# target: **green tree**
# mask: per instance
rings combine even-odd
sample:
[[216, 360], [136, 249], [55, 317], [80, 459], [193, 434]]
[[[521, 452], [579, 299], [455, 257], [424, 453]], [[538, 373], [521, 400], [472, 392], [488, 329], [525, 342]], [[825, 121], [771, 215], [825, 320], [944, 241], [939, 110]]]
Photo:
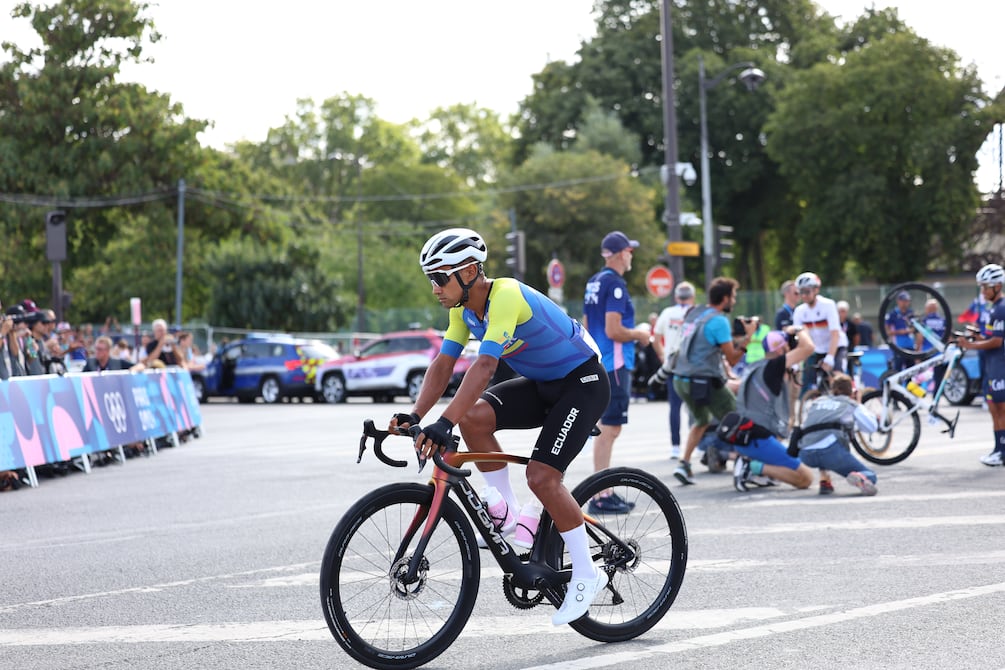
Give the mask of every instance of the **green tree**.
[[[631, 174], [630, 168], [623, 161], [591, 151], [581, 152], [561, 152], [545, 149], [537, 152], [501, 182], [509, 193], [499, 201], [503, 208], [514, 208], [518, 227], [526, 232], [527, 283], [543, 291], [547, 290], [546, 265], [555, 256], [565, 264], [567, 293], [571, 299], [581, 290], [589, 276], [601, 268], [600, 245], [604, 235], [613, 230], [620, 230], [642, 243], [635, 255], [636, 268], [645, 268], [657, 261], [665, 238], [660, 225], [652, 219], [651, 190]], [[513, 274], [505, 267], [504, 234], [509, 228], [509, 222], [500, 211], [495, 219], [491, 234], [486, 233], [490, 246], [489, 271], [503, 275]], [[633, 291], [644, 291], [644, 272], [637, 271], [626, 277]]]
[[845, 54], [844, 64], [823, 63], [792, 75], [767, 125], [769, 154], [778, 161], [805, 213], [795, 236], [802, 241], [799, 257], [804, 267], [814, 267], [828, 283], [842, 278], [847, 263], [855, 263], [880, 281], [894, 281], [920, 277], [934, 260], [950, 265], [961, 256], [960, 242], [978, 202], [973, 176], [977, 166], [976, 153], [993, 124], [983, 107], [988, 103], [974, 70], [960, 67], [957, 56], [905, 30], [868, 41]]
[[283, 246], [263, 245], [245, 240], [231, 240], [220, 245], [208, 260], [213, 273], [222, 280], [213, 284], [208, 313], [209, 320], [213, 323], [248, 329], [253, 328], [314, 332], [331, 330], [348, 321], [352, 306], [346, 303], [330, 273], [321, 269], [321, 254], [314, 245], [299, 242]]
[[512, 141], [496, 112], [470, 104], [457, 104], [446, 108], [436, 108], [427, 120], [420, 122], [416, 120], [410, 124], [417, 139], [422, 155], [422, 161], [455, 172], [463, 178], [469, 187], [476, 187], [491, 184], [496, 180], [500, 167], [509, 163], [509, 154]]

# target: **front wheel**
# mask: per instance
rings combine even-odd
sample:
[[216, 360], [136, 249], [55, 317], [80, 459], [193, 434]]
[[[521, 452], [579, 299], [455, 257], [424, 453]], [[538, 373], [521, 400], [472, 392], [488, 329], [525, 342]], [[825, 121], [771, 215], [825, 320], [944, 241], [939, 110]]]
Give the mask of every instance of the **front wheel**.
[[[687, 535], [682, 513], [672, 493], [660, 480], [644, 470], [617, 468], [599, 472], [589, 477], [576, 487], [572, 494], [584, 511], [610, 532], [610, 536], [594, 525], [586, 524], [593, 562], [604, 565], [611, 582], [594, 601], [587, 615], [570, 624], [573, 629], [591, 639], [603, 642], [616, 642], [632, 639], [646, 632], [662, 619], [676, 598], [685, 574], [688, 550]], [[610, 488], [633, 507], [628, 513], [589, 512], [589, 503], [592, 497]], [[547, 541], [549, 564], [560, 569], [571, 567], [571, 562], [555, 526], [549, 526]]]
[[345, 402], [346, 398], [346, 386], [344, 378], [339, 373], [332, 373], [327, 375], [323, 378], [321, 395], [327, 403], [336, 404]]
[[416, 484], [390, 484], [368, 494], [351, 507], [336, 526], [327, 545], [321, 565], [320, 592], [325, 619], [335, 640], [354, 659], [374, 669], [393, 670], [413, 668], [426, 664], [444, 652], [461, 632], [473, 609], [479, 587], [480, 565], [474, 534], [469, 522], [453, 499], [443, 499], [442, 514], [419, 561], [419, 570], [412, 581], [406, 575], [422, 532], [433, 496], [432, 486]]
[[919, 442], [921, 427], [919, 413], [914, 405], [891, 391], [887, 398], [884, 412], [883, 389], [877, 389], [862, 396], [861, 404], [872, 414], [880, 420], [881, 429], [869, 434], [858, 431], [854, 433], [852, 443], [856, 451], [865, 459], [875, 464], [890, 465], [901, 462], [913, 452]]
[[406, 381], [406, 386], [407, 394], [410, 399], [410, 401], [414, 403], [417, 399], [422, 386], [425, 374], [423, 371], [417, 371], [409, 374]]
[[966, 372], [961, 365], [957, 363], [946, 378], [943, 388], [943, 397], [949, 402], [954, 405], [970, 405], [976, 395], [971, 390], [971, 382]]

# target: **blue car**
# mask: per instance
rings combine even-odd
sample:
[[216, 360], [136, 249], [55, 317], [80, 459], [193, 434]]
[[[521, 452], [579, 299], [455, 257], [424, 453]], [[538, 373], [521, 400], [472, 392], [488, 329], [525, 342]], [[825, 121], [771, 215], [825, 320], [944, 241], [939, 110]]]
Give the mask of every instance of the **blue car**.
[[[951, 373], [943, 391], [945, 400], [955, 405], [969, 405], [981, 392], [981, 385], [978, 354], [975, 350], [966, 350]], [[888, 369], [893, 353], [887, 348], [873, 348], [864, 350], [861, 360], [862, 366], [862, 383], [864, 387], [879, 388], [880, 378]]]
[[202, 403], [212, 397], [235, 397], [239, 402], [250, 403], [260, 397], [267, 404], [277, 403], [286, 398], [315, 398], [315, 373], [320, 364], [339, 358], [339, 354], [330, 346], [319, 341], [299, 339], [280, 335], [252, 336], [222, 346], [203, 371], [191, 373], [197, 396]]

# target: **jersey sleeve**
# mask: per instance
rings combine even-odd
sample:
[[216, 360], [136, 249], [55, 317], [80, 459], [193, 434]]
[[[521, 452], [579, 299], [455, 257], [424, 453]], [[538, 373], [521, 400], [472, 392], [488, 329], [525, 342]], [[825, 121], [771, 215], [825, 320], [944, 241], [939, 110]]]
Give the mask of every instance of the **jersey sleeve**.
[[512, 281], [496, 280], [496, 287], [492, 292], [487, 315], [488, 325], [479, 350], [479, 354], [484, 354], [500, 358], [507, 345], [513, 341], [517, 325], [529, 318], [529, 306], [523, 296], [518, 282]]
[[463, 307], [454, 307], [449, 312], [449, 319], [448, 326], [441, 347], [441, 353], [455, 358], [459, 357], [470, 337], [470, 331], [463, 319]]

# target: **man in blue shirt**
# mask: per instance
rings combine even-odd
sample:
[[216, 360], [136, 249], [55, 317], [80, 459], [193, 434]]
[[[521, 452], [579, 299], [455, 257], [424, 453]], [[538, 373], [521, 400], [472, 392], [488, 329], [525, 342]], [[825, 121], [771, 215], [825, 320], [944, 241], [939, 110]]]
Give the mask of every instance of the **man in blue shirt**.
[[[888, 336], [893, 337], [897, 346], [903, 349], [912, 350], [915, 344], [911, 324], [914, 315], [910, 305], [911, 299], [910, 294], [906, 291], [901, 291], [896, 298], [897, 306], [885, 316], [885, 327]], [[904, 370], [912, 364], [911, 359], [895, 353], [894, 358], [894, 371]]]
[[[605, 261], [605, 267], [589, 279], [585, 287], [583, 320], [586, 328], [600, 349], [602, 363], [608, 374], [611, 391], [609, 406], [600, 420], [600, 434], [593, 443], [594, 471], [599, 471], [610, 467], [613, 444], [628, 419], [632, 372], [635, 365], [635, 343], [646, 345], [651, 341], [651, 335], [647, 329], [635, 327], [635, 310], [623, 276], [631, 267], [633, 250], [639, 246], [639, 242], [628, 238], [623, 232], [613, 231], [604, 237], [601, 247], [601, 255]], [[590, 513], [627, 513], [631, 507], [615, 493], [593, 499], [589, 507]]]
[[986, 354], [985, 365], [984, 393], [992, 420], [994, 437], [994, 447], [990, 453], [980, 458], [983, 464], [994, 467], [1005, 465], [1005, 347], [1005, 297], [1002, 292], [1005, 281], [1005, 269], [995, 263], [983, 267], [977, 274], [976, 279], [987, 304], [988, 315], [984, 321], [985, 325], [976, 340], [972, 341], [965, 337], [957, 337], [957, 344], [964, 350], [975, 349]]

